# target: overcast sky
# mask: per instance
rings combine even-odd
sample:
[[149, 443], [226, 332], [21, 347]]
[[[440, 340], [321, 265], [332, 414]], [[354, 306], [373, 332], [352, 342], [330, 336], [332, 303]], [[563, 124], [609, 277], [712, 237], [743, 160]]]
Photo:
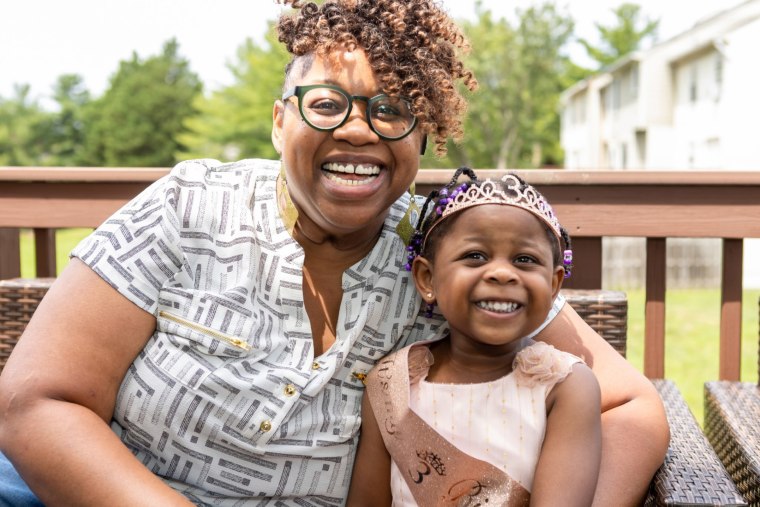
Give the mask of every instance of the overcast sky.
[[[11, 97], [14, 83], [30, 83], [34, 95], [43, 98], [48, 96], [57, 77], [65, 73], [76, 73], [83, 76], [88, 89], [96, 95], [102, 93], [120, 60], [129, 59], [135, 50], [142, 58], [157, 54], [165, 41], [173, 37], [178, 40], [181, 54], [190, 60], [192, 69], [199, 74], [208, 89], [213, 89], [232, 81], [225, 64], [234, 60], [235, 52], [246, 37], [260, 38], [266, 27], [266, 20], [275, 18], [282, 8], [272, 0], [0, 0], [0, 97]], [[638, 0], [645, 15], [660, 20], [660, 39], [665, 40], [687, 29], [697, 21], [742, 0]], [[624, 0], [557, 0], [557, 6], [566, 6], [576, 22], [576, 34], [595, 39], [594, 22], [610, 23], [612, 18], [610, 11]], [[530, 6], [533, 0], [483, 0], [483, 5], [498, 15], [512, 19], [516, 7]], [[474, 0], [443, 0], [443, 5], [457, 18], [474, 16]]]

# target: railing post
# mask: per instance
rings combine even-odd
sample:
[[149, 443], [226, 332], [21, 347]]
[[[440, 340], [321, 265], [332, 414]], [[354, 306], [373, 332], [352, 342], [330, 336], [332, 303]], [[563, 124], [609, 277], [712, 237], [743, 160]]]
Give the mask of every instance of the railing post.
[[573, 256], [573, 266], [571, 278], [566, 279], [563, 283], [563, 287], [577, 289], [586, 289], [593, 290], [602, 288], [602, 238], [580, 237], [572, 238]]
[[19, 236], [19, 229], [15, 228], [0, 228], [0, 279], [5, 279], [20, 277], [20, 259]]
[[56, 248], [55, 229], [45, 228], [34, 228], [36, 259], [36, 277], [56, 277]]
[[720, 340], [719, 369], [719, 379], [723, 380], [740, 381], [741, 353], [742, 309], [742, 285], [743, 239], [723, 239], [723, 249], [721, 295]]
[[646, 251], [646, 288], [645, 323], [644, 374], [649, 378], [665, 378], [665, 305], [666, 283], [666, 238], [647, 238]]

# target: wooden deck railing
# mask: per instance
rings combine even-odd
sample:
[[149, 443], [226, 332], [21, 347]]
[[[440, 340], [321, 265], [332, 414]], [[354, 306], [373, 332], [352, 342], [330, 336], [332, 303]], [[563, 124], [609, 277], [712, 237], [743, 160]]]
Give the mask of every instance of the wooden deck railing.
[[[573, 236], [575, 270], [566, 287], [595, 289], [602, 287], [602, 238], [606, 236], [646, 237], [646, 284], [644, 373], [651, 378], [664, 377], [665, 342], [666, 238], [721, 238], [723, 243], [721, 300], [719, 378], [738, 381], [740, 373], [743, 238], [760, 238], [760, 172], [592, 171], [541, 170], [518, 172], [542, 191], [553, 204], [562, 222]], [[0, 279], [15, 277], [20, 274], [19, 228], [32, 228], [35, 234], [37, 257], [37, 276], [53, 276], [56, 270], [54, 229], [70, 227], [96, 227], [120, 206], [169, 170], [150, 168], [24, 168], [0, 167]], [[451, 175], [451, 170], [424, 170], [417, 177], [417, 192], [424, 194], [444, 183]], [[478, 170], [480, 176], [497, 176], [504, 171]]]

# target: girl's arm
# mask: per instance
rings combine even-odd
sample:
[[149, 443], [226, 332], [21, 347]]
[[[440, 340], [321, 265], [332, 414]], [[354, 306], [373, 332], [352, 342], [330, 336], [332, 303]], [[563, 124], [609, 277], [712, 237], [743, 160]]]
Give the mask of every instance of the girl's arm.
[[362, 403], [362, 420], [361, 431], [348, 498], [347, 507], [387, 507], [391, 505], [392, 499], [390, 484], [390, 477], [391, 459], [386, 449], [366, 392], [365, 392]]
[[602, 431], [602, 462], [594, 500], [594, 506], [611, 506], [620, 507], [640, 505], [646, 494], [651, 479], [663, 460], [669, 443], [669, 429], [661, 400], [652, 383], [639, 372], [583, 321], [569, 304], [565, 304], [559, 314], [536, 338], [580, 357], [590, 366], [598, 381], [601, 391]]
[[79, 260], [73, 258], [39, 306], [0, 376], [0, 447], [45, 505], [156, 505], [193, 505], [181, 495], [170, 488], [135, 458], [109, 427], [119, 386], [129, 366], [145, 345], [156, 325], [155, 318], [130, 302]]
[[600, 390], [594, 374], [586, 365], [579, 363], [573, 367], [572, 374], [555, 386], [548, 398], [549, 411], [547, 419], [546, 434], [537, 466], [531, 496], [531, 506], [553, 506], [557, 505], [586, 507], [592, 504], [597, 483], [601, 457], [601, 446]]

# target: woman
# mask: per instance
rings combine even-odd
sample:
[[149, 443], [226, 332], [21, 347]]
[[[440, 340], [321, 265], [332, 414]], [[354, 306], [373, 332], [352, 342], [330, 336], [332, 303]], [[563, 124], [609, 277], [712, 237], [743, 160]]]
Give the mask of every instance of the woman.
[[[357, 436], [364, 375], [381, 356], [409, 341], [429, 337], [443, 320], [426, 317], [404, 266], [403, 238], [416, 211], [408, 193], [428, 134], [441, 152], [448, 136], [459, 136], [464, 102], [455, 89], [459, 80], [472, 89], [476, 84], [457, 56], [466, 43], [453, 22], [432, 0], [343, 0], [308, 5], [279, 21], [280, 39], [294, 57], [286, 70], [284, 94], [273, 106], [273, 142], [281, 156], [281, 162], [254, 160], [225, 165], [206, 160], [181, 164], [110, 219], [72, 253], [74, 258], [46, 296], [0, 378], [0, 448], [43, 502], [80, 505], [163, 504], [342, 505], [346, 496]], [[553, 319], [537, 337], [583, 358], [598, 377], [602, 392], [604, 454], [596, 501], [599, 505], [637, 503], [665, 453], [668, 433], [661, 405], [653, 387], [559, 300]]]

